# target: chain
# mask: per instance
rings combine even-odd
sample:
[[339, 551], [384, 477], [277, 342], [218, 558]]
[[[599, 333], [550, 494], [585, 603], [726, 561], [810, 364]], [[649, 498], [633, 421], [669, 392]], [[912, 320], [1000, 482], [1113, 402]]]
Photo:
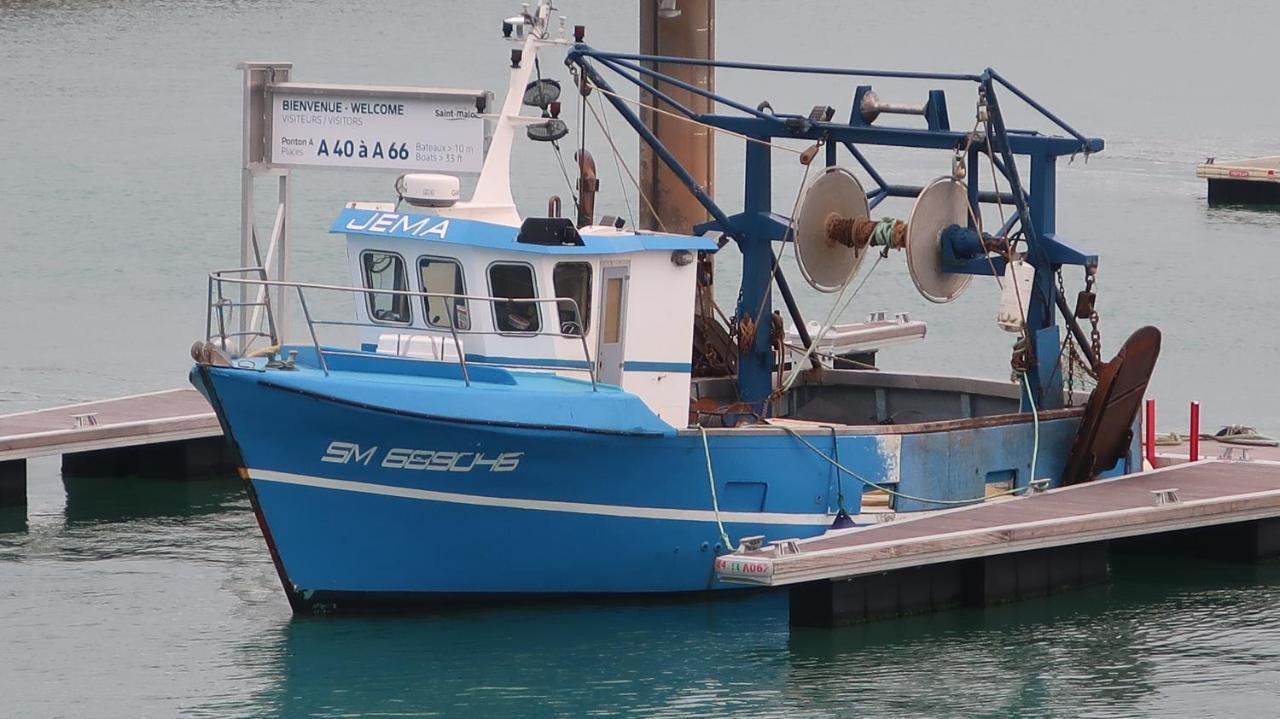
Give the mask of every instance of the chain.
[[[1077, 368], [1077, 350], [1072, 332], [1068, 331], [1065, 338], [1066, 361], [1067, 365], [1065, 373], [1066, 377], [1066, 406], [1073, 406]], [[1057, 286], [1059, 295], [1065, 297], [1065, 287], [1061, 267], [1056, 272]]]
[[[1066, 378], [1068, 397], [1068, 404], [1072, 403], [1071, 394], [1078, 382], [1082, 389], [1089, 389], [1091, 380], [1096, 383], [1097, 374], [1091, 362], [1081, 356], [1079, 347], [1076, 342], [1074, 333], [1068, 332], [1064, 342], [1061, 354], [1065, 353], [1066, 369]], [[1097, 327], [1097, 313], [1090, 308], [1093, 325], [1092, 345], [1097, 347], [1101, 344]], [[1060, 268], [1057, 273], [1058, 291], [1065, 292], [1062, 272]], [[1090, 277], [1085, 292], [1091, 292], [1092, 282]]]
[[[1091, 325], [1091, 341], [1093, 356], [1100, 362], [1102, 362], [1102, 350], [1099, 326], [1099, 315], [1096, 309], [1096, 300], [1089, 317]], [[1085, 267], [1086, 276], [1085, 281], [1085, 291], [1091, 293], [1096, 299], [1096, 294], [1094, 290], [1097, 268], [1093, 264]]]

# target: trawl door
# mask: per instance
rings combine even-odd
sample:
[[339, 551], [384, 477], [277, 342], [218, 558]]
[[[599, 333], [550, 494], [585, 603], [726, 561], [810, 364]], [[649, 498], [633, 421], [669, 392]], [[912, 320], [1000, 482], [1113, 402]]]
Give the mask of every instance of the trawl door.
[[599, 345], [597, 352], [597, 381], [609, 384], [621, 385], [624, 357], [625, 324], [629, 273], [629, 265], [602, 266], [602, 309]]

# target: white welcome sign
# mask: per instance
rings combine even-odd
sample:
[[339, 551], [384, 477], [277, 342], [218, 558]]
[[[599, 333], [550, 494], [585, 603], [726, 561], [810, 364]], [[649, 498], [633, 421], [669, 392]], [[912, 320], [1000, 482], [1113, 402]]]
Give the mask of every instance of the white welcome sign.
[[322, 167], [444, 172], [452, 174], [478, 174], [483, 164], [487, 123], [482, 115], [492, 96], [480, 91], [381, 86], [341, 85], [285, 82], [268, 86], [267, 100], [270, 107], [270, 130], [266, 147], [269, 165], [281, 167]]

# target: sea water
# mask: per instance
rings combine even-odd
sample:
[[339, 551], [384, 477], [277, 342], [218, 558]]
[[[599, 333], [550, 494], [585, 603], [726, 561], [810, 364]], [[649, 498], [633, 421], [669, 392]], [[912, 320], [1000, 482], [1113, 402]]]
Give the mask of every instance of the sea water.
[[[1280, 574], [1273, 568], [1176, 561], [1117, 560], [1117, 581], [1106, 587], [985, 611], [958, 611], [837, 631], [787, 630], [785, 595], [652, 603], [559, 604], [409, 617], [293, 618], [237, 480], [60, 478], [56, 458], [31, 461], [28, 509], [0, 511], [0, 716], [1136, 716], [1267, 716], [1280, 689]], [[0, 19], [0, 413], [184, 385], [190, 341], [203, 336], [206, 272], [238, 263], [241, 59], [293, 61], [296, 80], [505, 89], [508, 46], [499, 39], [499, 22], [519, 6], [501, 2], [74, 2], [1, 0]], [[1105, 355], [1143, 323], [1161, 326], [1166, 344], [1152, 384], [1165, 430], [1185, 427], [1187, 401], [1201, 400], [1206, 428], [1239, 421], [1280, 433], [1280, 392], [1274, 358], [1280, 355], [1280, 212], [1208, 207], [1195, 162], [1279, 153], [1280, 121], [1269, 50], [1280, 7], [1271, 2], [885, 3], [723, 1], [716, 16], [719, 57], [773, 62], [975, 72], [992, 65], [1081, 131], [1107, 139], [1106, 152], [1059, 163], [1058, 235], [1102, 258], [1097, 290]], [[995, 327], [998, 291], [981, 277], [951, 306], [934, 306], [917, 297], [899, 257], [878, 266], [844, 318], [852, 321], [873, 310], [904, 311], [929, 322], [929, 340], [883, 352], [886, 367], [995, 377], [1007, 376], [1011, 337]], [[392, 179], [382, 173], [296, 173], [291, 248], [293, 277], [346, 284], [345, 248], [326, 228], [347, 199], [389, 199]], [[846, 112], [857, 80], [807, 78], [785, 82], [722, 71], [716, 87], [744, 102], [804, 113], [818, 103]], [[561, 9], [598, 47], [636, 48], [636, 3], [563, 1]], [[516, 152], [516, 197], [528, 209], [569, 193], [549, 146], [525, 144]], [[593, 122], [586, 133], [603, 177], [598, 211], [630, 218], [640, 202]], [[922, 184], [951, 170], [947, 154], [869, 149], [868, 154], [896, 183]], [[974, 111], [971, 87], [874, 80], [882, 99], [917, 104], [934, 85], [947, 89], [952, 126], [969, 129]], [[718, 197], [730, 210], [740, 208], [741, 142], [718, 139]], [[774, 209], [789, 212], [804, 174], [793, 154], [775, 158]], [[718, 264], [722, 304], [732, 306], [735, 257], [729, 249]], [[615, 116], [611, 126], [624, 161], [634, 169], [636, 144]], [[804, 289], [800, 298], [811, 317], [824, 318], [834, 298]], [[1008, 99], [1004, 103], [1015, 127], [1033, 120]], [[547, 55], [543, 71], [566, 82], [560, 59]], [[885, 203], [875, 214], [907, 215], [908, 203]]]

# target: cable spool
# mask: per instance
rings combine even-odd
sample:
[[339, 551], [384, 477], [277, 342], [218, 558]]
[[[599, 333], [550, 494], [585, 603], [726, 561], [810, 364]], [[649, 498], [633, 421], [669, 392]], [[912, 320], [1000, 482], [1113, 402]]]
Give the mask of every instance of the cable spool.
[[855, 176], [847, 170], [837, 167], [828, 167], [811, 184], [806, 190], [795, 219], [793, 238], [797, 263], [802, 274], [810, 286], [821, 292], [830, 293], [838, 291], [854, 277], [866, 254], [866, 247], [856, 247], [850, 242], [837, 239], [843, 233], [849, 233], [856, 220], [869, 220], [869, 209], [865, 191]]
[[959, 297], [970, 283], [972, 275], [945, 272], [943, 268], [940, 236], [943, 230], [952, 225], [966, 225], [968, 216], [968, 200], [966, 184], [946, 175], [937, 179], [924, 188], [914, 204], [908, 223], [906, 243], [907, 263], [912, 280], [920, 294], [933, 303], [948, 303]]

